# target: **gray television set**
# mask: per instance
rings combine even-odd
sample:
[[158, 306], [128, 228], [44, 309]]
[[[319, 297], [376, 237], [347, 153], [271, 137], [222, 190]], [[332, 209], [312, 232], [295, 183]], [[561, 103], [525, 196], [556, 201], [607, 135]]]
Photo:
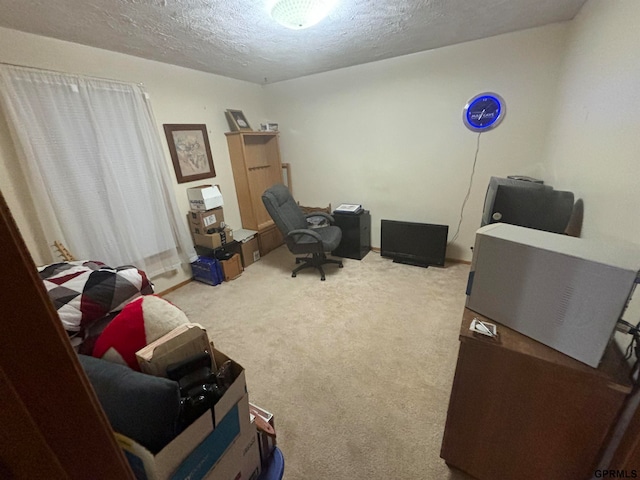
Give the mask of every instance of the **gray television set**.
[[551, 186], [536, 182], [509, 178], [491, 177], [485, 197], [481, 226], [499, 222], [556, 233], [563, 233], [570, 219], [574, 203], [574, 196], [572, 192], [554, 190]]

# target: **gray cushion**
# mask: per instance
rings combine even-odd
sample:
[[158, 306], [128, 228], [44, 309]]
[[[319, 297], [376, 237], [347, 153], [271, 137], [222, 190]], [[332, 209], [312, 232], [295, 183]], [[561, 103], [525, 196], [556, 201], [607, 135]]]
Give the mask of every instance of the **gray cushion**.
[[281, 232], [288, 232], [292, 230], [308, 228], [306, 217], [291, 195], [287, 187], [281, 184], [276, 184], [264, 192], [262, 197], [265, 207]]
[[[341, 228], [334, 226], [329, 226], [325, 227], [314, 228], [312, 231], [320, 235], [325, 251], [331, 251], [337, 248], [340, 242], [342, 235]], [[315, 241], [310, 237], [304, 236], [299, 239], [298, 243], [302, 244], [305, 243], [312, 243]]]
[[128, 367], [85, 355], [77, 355], [114, 430], [134, 440], [155, 454], [179, 434], [180, 417], [180, 394], [177, 382], [164, 378], [152, 376], [135, 371]]

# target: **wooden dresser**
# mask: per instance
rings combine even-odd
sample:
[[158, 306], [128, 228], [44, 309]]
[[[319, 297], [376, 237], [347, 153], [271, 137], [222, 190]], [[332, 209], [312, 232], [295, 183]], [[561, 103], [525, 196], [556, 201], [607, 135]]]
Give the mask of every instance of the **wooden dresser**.
[[[598, 369], [593, 368], [465, 308], [460, 333], [460, 348], [450, 400], [441, 452], [441, 456], [447, 463], [481, 480], [591, 479], [603, 449], [631, 388], [628, 366], [617, 346], [610, 344]], [[499, 337], [494, 339], [470, 331], [469, 326], [474, 317], [497, 325]]]

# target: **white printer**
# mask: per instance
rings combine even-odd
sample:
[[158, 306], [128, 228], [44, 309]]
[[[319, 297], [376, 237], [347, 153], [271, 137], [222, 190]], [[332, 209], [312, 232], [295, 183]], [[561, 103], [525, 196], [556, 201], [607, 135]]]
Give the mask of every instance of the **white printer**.
[[561, 235], [508, 224], [496, 223], [481, 228], [477, 231], [467, 291], [466, 307], [593, 367], [597, 367], [619, 319], [631, 296], [640, 271], [640, 245], [628, 244], [621, 245]]

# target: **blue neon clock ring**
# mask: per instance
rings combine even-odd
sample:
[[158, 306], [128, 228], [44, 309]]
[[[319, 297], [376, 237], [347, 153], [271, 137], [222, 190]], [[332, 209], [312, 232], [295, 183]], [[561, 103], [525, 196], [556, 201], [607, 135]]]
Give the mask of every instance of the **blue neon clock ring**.
[[504, 118], [506, 111], [506, 106], [503, 99], [497, 94], [489, 92], [485, 92], [474, 97], [468, 102], [463, 111], [463, 120], [465, 124], [470, 130], [478, 132], [487, 131], [497, 127]]

